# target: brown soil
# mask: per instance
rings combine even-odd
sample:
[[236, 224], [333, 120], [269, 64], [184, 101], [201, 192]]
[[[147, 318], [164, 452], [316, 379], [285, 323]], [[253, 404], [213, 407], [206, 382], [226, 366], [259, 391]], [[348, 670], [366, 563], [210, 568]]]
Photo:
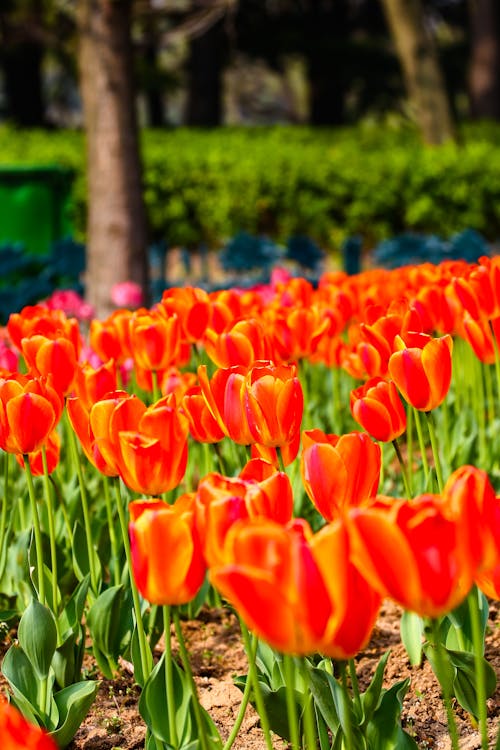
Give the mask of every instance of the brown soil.
[[[385, 602], [371, 640], [366, 649], [357, 657], [357, 672], [362, 690], [370, 679], [379, 659], [387, 650], [391, 649], [386, 675], [387, 686], [411, 675], [411, 685], [404, 702], [402, 721], [404, 727], [416, 740], [419, 747], [447, 749], [451, 747], [439, 689], [429, 666], [425, 659], [421, 667], [411, 667], [399, 635], [400, 610], [390, 602]], [[185, 622], [183, 626], [202, 703], [214, 720], [224, 740], [233, 726], [241, 699], [241, 692], [233, 685], [233, 676], [246, 673], [246, 659], [240, 640], [237, 620], [230, 612], [221, 609], [202, 612], [200, 620]], [[143, 747], [145, 728], [137, 710], [138, 689], [134, 682], [131, 666], [123, 661], [121, 672], [114, 681], [103, 679], [94, 705], [68, 750], [111, 750], [115, 748], [135, 750]], [[265, 750], [257, 714], [249, 707], [238, 737], [233, 747], [237, 750]], [[500, 678], [500, 616], [496, 607], [491, 608], [485, 655]], [[481, 747], [478, 731], [472, 726], [469, 716], [458, 706], [456, 710], [461, 750], [474, 750]], [[490, 741], [493, 747], [500, 715], [500, 686], [488, 702]], [[288, 746], [281, 739], [275, 738], [274, 748], [283, 750]], [[92, 668], [92, 660], [88, 657], [87, 667]]]

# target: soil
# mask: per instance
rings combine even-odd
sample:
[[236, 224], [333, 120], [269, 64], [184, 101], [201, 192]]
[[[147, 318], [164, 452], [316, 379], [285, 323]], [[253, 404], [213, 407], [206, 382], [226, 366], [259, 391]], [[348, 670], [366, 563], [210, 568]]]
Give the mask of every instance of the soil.
[[[401, 610], [391, 602], [385, 602], [370, 643], [357, 657], [357, 673], [361, 689], [367, 685], [380, 658], [387, 650], [391, 650], [386, 673], [386, 686], [410, 676], [411, 685], [404, 701], [401, 725], [415, 738], [419, 748], [448, 750], [451, 746], [439, 688], [427, 661], [418, 667], [412, 667], [400, 640], [399, 625]], [[241, 700], [241, 693], [233, 684], [233, 676], [247, 673], [247, 662], [241, 643], [237, 618], [226, 608], [202, 612], [197, 620], [184, 622], [183, 627], [202, 704], [209, 712], [225, 741], [233, 725]], [[132, 665], [121, 661], [121, 671], [113, 681], [102, 679], [97, 699], [68, 750], [112, 750], [116, 748], [139, 750], [144, 745], [145, 728], [137, 709], [139, 690], [134, 682]], [[249, 706], [239, 734], [233, 746], [236, 750], [266, 750], [257, 715]], [[492, 604], [487, 634], [486, 657], [500, 679], [500, 615], [497, 606]], [[473, 727], [469, 715], [459, 707], [455, 705], [461, 750], [475, 750], [480, 747], [479, 732]], [[488, 703], [488, 722], [491, 747], [500, 728], [500, 684]], [[287, 743], [275, 736], [274, 750], [286, 750]], [[87, 669], [96, 669], [89, 655], [86, 660]], [[161, 644], [154, 656], [161, 654]], [[177, 653], [174, 638], [173, 651]]]

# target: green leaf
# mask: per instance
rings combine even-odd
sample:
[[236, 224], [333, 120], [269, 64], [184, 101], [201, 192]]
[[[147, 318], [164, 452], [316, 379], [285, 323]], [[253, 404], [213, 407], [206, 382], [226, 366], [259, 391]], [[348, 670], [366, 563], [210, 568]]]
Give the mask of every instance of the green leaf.
[[412, 666], [417, 666], [421, 664], [423, 642], [424, 624], [422, 618], [415, 613], [404, 610], [400, 622], [400, 626], [401, 638], [406, 650]]
[[[477, 718], [478, 714], [477, 689], [477, 682], [476, 667], [474, 655], [467, 652], [448, 650], [450, 660], [456, 670], [455, 678], [453, 684], [453, 693], [462, 707]], [[494, 693], [496, 686], [496, 675], [494, 670], [486, 660], [482, 658], [483, 665], [485, 676], [485, 685], [486, 697], [490, 697]]]
[[361, 723], [365, 724], [369, 722], [379, 704], [382, 688], [384, 673], [390, 653], [388, 650], [379, 661], [374, 675], [367, 689], [360, 697], [364, 715], [360, 719]]
[[124, 588], [122, 584], [111, 587], [100, 594], [90, 609], [87, 616], [87, 624], [93, 643], [99, 653], [105, 656], [111, 663], [115, 663], [120, 653], [121, 635], [122, 600]]
[[82, 621], [86, 598], [90, 583], [90, 574], [87, 574], [78, 584], [68, 600], [64, 609], [59, 616], [58, 626], [59, 632], [64, 637], [67, 630], [77, 631]]
[[36, 723], [40, 723], [41, 719], [39, 709], [39, 681], [33, 667], [28, 658], [20, 646], [12, 645], [5, 655], [2, 664], [2, 672], [8, 682], [10, 687], [13, 692], [16, 703], [25, 715], [29, 716], [27, 711], [36, 716]]
[[81, 681], [65, 688], [57, 692], [54, 696], [54, 700], [59, 712], [59, 724], [56, 730], [50, 733], [53, 738], [61, 748], [66, 747], [71, 741], [87, 714], [95, 698], [99, 684], [97, 681]]
[[[79, 581], [83, 580], [90, 571], [88, 550], [86, 533], [78, 519], [75, 523], [73, 530], [72, 550], [73, 556], [73, 565], [76, 577]], [[94, 566], [100, 580], [102, 574], [100, 560], [94, 547], [92, 544], [92, 553], [94, 560]]]
[[334, 700], [332, 700], [334, 687], [332, 687], [332, 682], [336, 682], [332, 676], [323, 669], [315, 668], [310, 670], [310, 688], [316, 705], [320, 711], [330, 731], [335, 735], [340, 725], [340, 721]]
[[410, 677], [405, 680], [397, 683], [384, 692], [379, 706], [368, 725], [366, 734], [369, 746], [373, 750], [418, 750], [418, 746], [412, 737], [403, 730], [400, 724], [400, 717], [404, 698], [410, 683]]
[[52, 660], [57, 644], [57, 626], [53, 615], [50, 610], [35, 599], [33, 599], [20, 620], [18, 631], [19, 642], [31, 663], [39, 679], [44, 679], [48, 676]]
[[[154, 736], [156, 738], [163, 742], [172, 744], [170, 731], [165, 684], [165, 653], [155, 666], [144, 686], [139, 701], [139, 711], [146, 724]], [[190, 734], [193, 730], [189, 708], [190, 698], [190, 687], [185, 676], [175, 661], [172, 661], [173, 679], [173, 686], [176, 726], [182, 730], [184, 738], [189, 737], [191, 740]]]

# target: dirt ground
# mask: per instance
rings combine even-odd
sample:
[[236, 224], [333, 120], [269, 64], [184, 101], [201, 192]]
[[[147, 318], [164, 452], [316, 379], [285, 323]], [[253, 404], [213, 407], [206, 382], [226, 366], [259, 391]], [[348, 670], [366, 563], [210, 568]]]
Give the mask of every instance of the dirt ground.
[[[399, 637], [400, 610], [390, 602], [385, 602], [371, 640], [366, 649], [357, 658], [357, 674], [362, 689], [370, 679], [379, 659], [387, 650], [391, 649], [386, 675], [387, 685], [410, 676], [412, 681], [404, 702], [402, 722], [404, 727], [416, 740], [419, 748], [446, 750], [451, 747], [439, 689], [427, 661], [419, 667], [411, 667]], [[224, 740], [233, 726], [241, 699], [241, 692], [233, 685], [233, 676], [246, 673], [246, 658], [240, 641], [238, 621], [227, 609], [202, 612], [199, 620], [185, 622], [183, 626], [202, 703], [214, 720]], [[138, 689], [134, 682], [129, 665], [122, 663], [122, 670], [114, 681], [102, 680], [97, 699], [68, 750], [112, 750], [117, 747], [126, 750], [138, 750], [143, 747], [145, 728], [137, 711]], [[233, 747], [237, 750], [266, 750], [257, 715], [249, 708], [238, 737]], [[487, 637], [486, 656], [500, 679], [500, 614], [494, 605], [491, 610]], [[461, 750], [474, 750], [480, 747], [479, 735], [465, 711], [458, 707], [457, 716]], [[488, 702], [489, 716], [490, 743], [493, 748], [500, 716], [500, 685]], [[285, 750], [287, 744], [276, 736], [275, 750]]]

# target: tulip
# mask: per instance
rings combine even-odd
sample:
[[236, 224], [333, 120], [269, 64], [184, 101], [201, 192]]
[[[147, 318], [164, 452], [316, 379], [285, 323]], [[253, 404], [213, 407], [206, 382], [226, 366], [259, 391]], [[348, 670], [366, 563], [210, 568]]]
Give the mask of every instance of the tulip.
[[207, 329], [204, 339], [204, 347], [207, 354], [217, 367], [228, 368], [238, 364], [249, 368], [255, 360], [269, 359], [271, 353], [271, 343], [263, 323], [254, 319], [245, 320], [231, 321], [222, 333], [217, 333], [212, 329]]
[[164, 291], [158, 310], [169, 316], [175, 313], [180, 320], [183, 338], [190, 343], [197, 343], [201, 341], [210, 319], [210, 301], [208, 293], [200, 288], [187, 286], [185, 287], [172, 287]]
[[218, 369], [209, 380], [206, 366], [202, 365], [198, 369], [198, 379], [203, 396], [212, 415], [225, 435], [238, 444], [247, 445], [253, 444], [254, 440], [248, 424], [244, 398], [246, 368], [242, 366], [236, 366], [226, 369]]
[[190, 433], [194, 440], [201, 443], [215, 443], [220, 441], [224, 437], [224, 433], [210, 411], [201, 390], [200, 386], [193, 386], [187, 390], [182, 399], [181, 406], [181, 410], [186, 416], [188, 420]]
[[6, 379], [0, 379], [0, 448], [8, 452], [19, 454], [27, 454], [37, 452], [47, 441], [50, 434], [55, 427], [60, 417], [62, 410], [62, 399], [49, 382], [44, 379], [19, 376], [13, 376]]
[[210, 580], [236, 608], [249, 628], [274, 648], [284, 653], [302, 655], [320, 652], [333, 658], [344, 659], [352, 657], [368, 640], [380, 603], [380, 597], [354, 568], [350, 560], [348, 537], [341, 523], [314, 537], [306, 521], [298, 519], [285, 526], [263, 519], [236, 522], [228, 533], [224, 549], [224, 562], [210, 569]]
[[203, 583], [206, 570], [200, 545], [194, 523], [194, 502], [190, 495], [179, 497], [173, 506], [158, 500], [138, 500], [129, 504], [130, 519], [129, 528], [133, 575], [139, 591], [144, 598], [153, 604], [162, 605], [180, 605], [188, 602], [195, 597]]
[[[60, 455], [60, 450], [61, 440], [56, 430], [53, 430], [48, 436], [44, 446], [46, 454], [47, 466], [47, 470], [50, 475], [53, 472], [59, 463]], [[35, 476], [41, 476], [45, 474], [43, 462], [42, 449], [28, 455], [30, 471]], [[23, 454], [16, 454], [16, 460], [22, 468], [25, 468], [25, 462]]]
[[125, 360], [132, 356], [130, 340], [129, 323], [132, 313], [128, 310], [115, 310], [107, 319], [102, 321], [95, 319], [91, 321], [89, 332], [89, 338], [90, 346], [103, 362], [113, 359], [119, 365], [123, 364]]
[[74, 387], [75, 393], [89, 409], [96, 402], [104, 397], [109, 393], [117, 390], [117, 379], [115, 362], [112, 359], [96, 369], [89, 364], [81, 364], [77, 366]]
[[7, 328], [11, 341], [18, 350], [22, 350], [22, 340], [37, 335], [53, 340], [60, 338], [66, 338], [73, 346], [78, 359], [82, 344], [78, 321], [74, 318], [68, 318], [62, 310], [54, 310], [42, 304], [24, 307], [20, 313], [14, 313], [9, 316]]
[[239, 477], [228, 478], [216, 473], [209, 474], [200, 481], [196, 494], [196, 514], [197, 524], [203, 543], [207, 564], [213, 565], [220, 561], [226, 535], [228, 531], [237, 520], [262, 517], [284, 524], [291, 520], [293, 509], [293, 496], [290, 481], [285, 473], [279, 472], [271, 465], [259, 460], [251, 460], [246, 466]]
[[63, 394], [68, 393], [71, 389], [76, 374], [78, 354], [73, 343], [69, 339], [61, 337], [50, 339], [41, 335], [34, 335], [29, 338], [24, 338], [21, 343], [23, 355], [30, 370], [35, 376], [52, 377], [54, 387]]
[[471, 546], [469, 530], [470, 515], [457, 515], [438, 495], [423, 495], [411, 500], [398, 500], [380, 497], [370, 505], [351, 509], [349, 513], [349, 529], [352, 545], [354, 563], [370, 583], [383, 596], [388, 596], [404, 608], [425, 617], [436, 618], [452, 610], [463, 601], [471, 589], [478, 567], [477, 559]]
[[398, 437], [403, 434], [406, 429], [406, 415], [404, 407], [394, 383], [377, 377], [369, 380], [362, 386], [352, 391], [350, 397], [350, 407], [353, 418], [374, 438], [383, 442], [393, 441]]
[[270, 447], [277, 447], [291, 443], [299, 432], [303, 413], [303, 394], [295, 365], [275, 365], [270, 362], [257, 362], [249, 370], [246, 377], [244, 398], [249, 429], [254, 442]]
[[346, 508], [358, 505], [376, 494], [380, 478], [381, 460], [380, 446], [364, 433], [354, 432], [340, 436], [324, 434], [320, 429], [303, 432], [303, 449], [301, 459], [301, 472], [304, 486], [309, 497], [317, 509], [326, 520], [332, 521]]
[[446, 396], [450, 386], [452, 370], [452, 362], [451, 357], [453, 342], [451, 336], [446, 335], [438, 339], [418, 332], [406, 335], [405, 340], [398, 335], [395, 340], [396, 351], [392, 354], [389, 360], [389, 374], [408, 403], [418, 410], [427, 412], [440, 405]]
[[20, 712], [2, 696], [0, 699], [0, 739], [2, 750], [57, 750], [57, 747], [53, 739], [42, 729], [37, 725], [28, 722]]
[[129, 324], [130, 330], [130, 341], [134, 362], [145, 370], [158, 372], [166, 369], [171, 365], [176, 363], [180, 351], [181, 335], [181, 329], [179, 319], [175, 314], [167, 317], [157, 312], [150, 312], [139, 310], [131, 316]]

